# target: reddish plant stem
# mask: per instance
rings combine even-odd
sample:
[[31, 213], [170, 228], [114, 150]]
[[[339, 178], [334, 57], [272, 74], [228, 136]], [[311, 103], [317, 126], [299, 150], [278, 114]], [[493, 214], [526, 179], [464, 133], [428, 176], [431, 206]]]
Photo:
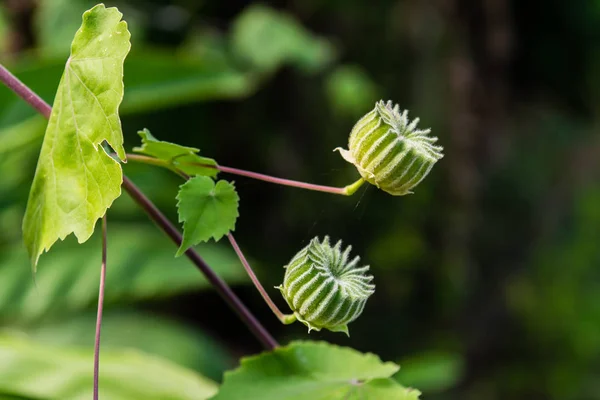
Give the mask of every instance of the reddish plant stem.
[[[214, 272], [198, 254], [195, 250], [189, 249], [185, 254], [207, 278], [221, 296], [238, 315], [250, 330], [265, 347], [270, 350], [278, 347], [278, 343], [246, 307], [225, 282], [219, 277]], [[183, 240], [181, 234], [144, 194], [124, 175], [123, 180], [123, 187], [161, 229], [179, 246]], [[48, 104], [10, 72], [0, 64], [0, 81], [2, 82], [24, 100], [48, 119], [52, 109]]]
[[223, 166], [219, 165], [215, 167], [222, 172], [243, 176], [276, 184], [300, 188], [310, 190], [336, 194], [341, 195], [346, 195], [345, 188], [341, 188], [319, 185], [303, 182], [280, 178], [275, 177], [259, 173]]
[[[354, 194], [359, 187], [365, 182], [362, 178], [352, 184], [345, 187], [334, 187], [314, 184], [287, 179], [274, 177], [269, 175], [244, 170], [220, 165], [214, 165], [190, 162], [182, 162], [181, 165], [191, 165], [214, 169], [222, 172], [250, 178], [280, 185], [300, 188], [308, 190], [348, 196]], [[181, 170], [177, 168], [177, 164], [172, 163], [168, 161], [148, 156], [136, 154], [127, 154], [127, 159], [130, 160], [163, 167], [171, 170], [180, 175], [186, 179], [186, 177]]]
[[100, 279], [98, 301], [97, 316], [95, 336], [94, 355], [93, 391], [93, 400], [98, 400], [99, 388], [99, 367], [100, 345], [101, 328], [102, 324], [103, 307], [105, 288], [107, 261], [107, 217], [105, 213], [102, 219], [102, 255]]
[[264, 300], [272, 311], [282, 323], [287, 324], [294, 322], [296, 318], [292, 315], [287, 315], [282, 312], [273, 301], [270, 297], [268, 293], [264, 288], [241, 250], [231, 232], [226, 235], [227, 236], [233, 248], [244, 267], [247, 273]]

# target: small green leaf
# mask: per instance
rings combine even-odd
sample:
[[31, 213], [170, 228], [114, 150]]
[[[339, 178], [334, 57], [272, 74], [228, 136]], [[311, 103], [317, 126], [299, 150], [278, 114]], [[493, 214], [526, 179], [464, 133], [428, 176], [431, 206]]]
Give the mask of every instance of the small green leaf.
[[96, 221], [103, 216], [112, 203], [121, 193], [122, 173], [120, 165], [101, 148], [105, 140], [114, 150], [121, 160], [125, 159], [125, 153], [118, 108], [123, 96], [123, 61], [130, 48], [129, 35], [126, 22], [121, 21], [122, 14], [115, 8], [106, 8], [101, 4], [84, 13], [82, 27], [77, 31], [71, 47], [71, 52], [58, 88], [30, 193], [23, 223], [24, 238], [34, 269], [41, 254], [49, 249], [58, 239], [62, 240], [72, 232], [82, 244], [92, 235]]
[[[0, 339], [0, 393], [16, 394], [24, 398], [73, 400], [92, 398], [92, 370], [93, 353], [91, 348], [85, 349], [44, 345], [23, 338], [4, 334]], [[213, 381], [168, 361], [136, 351], [119, 349], [120, 350], [102, 350], [100, 381], [100, 397], [104, 399], [119, 400], [195, 400], [207, 399], [216, 392], [217, 386]]]
[[303, 400], [307, 399], [316, 400], [419, 400], [420, 391], [405, 388], [390, 378], [399, 368], [396, 364], [383, 362], [374, 354], [363, 354], [353, 349], [336, 346], [323, 342], [294, 342], [287, 346], [278, 348], [271, 352], [243, 359], [239, 368], [225, 374], [223, 385], [213, 400]]
[[236, 220], [238, 216], [238, 209], [239, 197], [232, 183], [221, 180], [216, 183], [210, 178], [202, 176], [198, 176], [189, 180], [181, 186], [177, 196], [178, 204], [179, 221], [184, 223], [183, 241], [176, 255], [180, 256], [190, 247], [204, 241], [208, 241], [211, 237], [218, 241], [224, 235], [234, 229]]
[[134, 148], [133, 151], [142, 154], [154, 157], [169, 163], [181, 171], [189, 175], [197, 175], [215, 177], [218, 173], [218, 169], [209, 167], [212, 166], [216, 167], [217, 163], [212, 159], [199, 156], [197, 154], [200, 150], [195, 148], [183, 146], [168, 142], [158, 140], [146, 129], [137, 132], [142, 139], [142, 146]]

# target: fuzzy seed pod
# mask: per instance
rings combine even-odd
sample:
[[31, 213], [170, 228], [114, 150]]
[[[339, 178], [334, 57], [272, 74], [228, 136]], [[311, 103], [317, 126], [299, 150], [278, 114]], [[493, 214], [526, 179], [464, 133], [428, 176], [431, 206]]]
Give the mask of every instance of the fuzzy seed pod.
[[367, 274], [369, 266], [357, 267], [360, 257], [349, 260], [351, 245], [342, 252], [342, 242], [338, 241], [336, 245], [332, 247], [329, 242], [327, 235], [321, 243], [318, 238], [313, 238], [309, 244], [293, 257], [286, 267], [283, 285], [278, 287], [297, 319], [306, 325], [309, 329], [318, 331], [323, 328], [336, 332], [344, 332], [348, 334], [347, 324], [356, 319], [362, 312], [368, 297], [375, 291], [375, 285], [371, 283], [373, 277]]
[[379, 101], [373, 110], [360, 119], [352, 129], [349, 139], [349, 150], [337, 148], [345, 160], [355, 165], [364, 180], [393, 195], [403, 195], [411, 193], [412, 189], [424, 179], [437, 161], [443, 157], [441, 146], [436, 146], [437, 137], [428, 136], [430, 129], [421, 130], [416, 128], [419, 121], [418, 117], [410, 123], [407, 109], [401, 113], [398, 105], [393, 106], [391, 100], [386, 103]]

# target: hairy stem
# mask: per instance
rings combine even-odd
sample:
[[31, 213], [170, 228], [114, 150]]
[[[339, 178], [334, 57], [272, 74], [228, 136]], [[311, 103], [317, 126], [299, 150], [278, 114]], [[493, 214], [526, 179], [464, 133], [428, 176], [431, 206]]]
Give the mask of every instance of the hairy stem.
[[[181, 162], [181, 165], [192, 165], [216, 169], [222, 172], [250, 178], [263, 181], [281, 185], [300, 188], [308, 190], [348, 196], [352, 195], [365, 182], [362, 178], [350, 185], [343, 187], [333, 187], [314, 184], [275, 177], [263, 174], [225, 166], [219, 165], [213, 165], [197, 163], [191, 163]], [[127, 154], [127, 159], [130, 160], [163, 167], [171, 170], [181, 175], [181, 171], [178, 170], [176, 166], [169, 162], [152, 157], [133, 154]]]
[[[207, 278], [221, 296], [238, 315], [262, 344], [268, 349], [273, 349], [279, 345], [276, 341], [233, 292], [229, 286], [218, 276], [214, 272], [198, 254], [195, 250], [189, 249], [185, 254]], [[124, 176], [123, 187], [141, 207], [174, 242], [179, 246], [183, 240], [179, 232], [170, 222], [154, 205], [128, 178]], [[48, 119], [51, 113], [51, 107], [34, 92], [0, 64], [0, 81], [2, 82], [24, 100]]]
[[292, 324], [296, 319], [295, 315], [291, 314], [284, 314], [277, 306], [270, 297], [262, 285], [242, 252], [230, 231], [227, 236], [233, 248], [238, 256], [251, 280], [271, 310], [283, 324]]
[[100, 277], [98, 301], [96, 328], [95, 333], [94, 356], [93, 389], [93, 400], [98, 400], [99, 380], [99, 367], [100, 345], [101, 328], [102, 324], [103, 306], [105, 289], [107, 258], [107, 217], [105, 213], [102, 219], [102, 253]]
[[[279, 345], [275, 340], [246, 307], [230, 288], [206, 263], [192, 247], [185, 252], [185, 254], [205, 276], [221, 296], [267, 349], [273, 349]], [[182, 242], [182, 235], [173, 225], [156, 207], [128, 178], [124, 176], [123, 187], [134, 200], [146, 213], [173, 241], [179, 247]]]

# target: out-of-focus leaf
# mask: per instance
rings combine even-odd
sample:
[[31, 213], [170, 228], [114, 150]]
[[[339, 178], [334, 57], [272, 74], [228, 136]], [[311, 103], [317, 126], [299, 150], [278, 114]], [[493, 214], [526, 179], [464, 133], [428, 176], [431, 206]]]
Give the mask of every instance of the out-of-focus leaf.
[[160, 141], [153, 137], [149, 130], [145, 129], [138, 133], [142, 139], [142, 146], [134, 148], [133, 151], [139, 153], [157, 158], [167, 162], [181, 171], [189, 175], [198, 175], [214, 177], [218, 174], [218, 169], [202, 166], [203, 165], [216, 166], [217, 164], [213, 159], [202, 157], [197, 154], [200, 150], [195, 148], [188, 147], [164, 141]]
[[45, 55], [50, 55], [57, 54], [61, 55], [68, 54], [69, 48], [69, 44], [81, 23], [81, 15], [88, 9], [92, 8], [98, 2], [90, 0], [41, 0], [36, 10], [35, 22], [39, 44], [39, 50]]
[[360, 67], [356, 66], [345, 65], [337, 68], [327, 77], [326, 86], [326, 90], [331, 106], [340, 114], [355, 118], [363, 114], [370, 109], [375, 102], [379, 99], [377, 87], [367, 74]]
[[[145, 112], [192, 102], [232, 98], [242, 98], [252, 93], [255, 88], [255, 81], [250, 76], [240, 72], [221, 60], [202, 60], [154, 51], [131, 53], [125, 62], [125, 95], [119, 111], [121, 116], [131, 114]], [[40, 118], [29, 105], [8, 90], [2, 90], [0, 94], [0, 154], [11, 149], [14, 142], [24, 140], [21, 135], [27, 136], [27, 142], [36, 145], [43, 135], [43, 129], [29, 130], [27, 125], [35, 122], [24, 122]], [[38, 62], [30, 66], [25, 65], [13, 67], [11, 71], [44, 99], [49, 102], [54, 96], [64, 65], [64, 60]], [[19, 130], [13, 130], [14, 126], [20, 126]]]
[[178, 204], [179, 221], [183, 223], [183, 239], [180, 247], [177, 252], [177, 256], [183, 255], [188, 248], [201, 242], [209, 241], [212, 237], [216, 241], [233, 229], [238, 216], [239, 197], [232, 183], [222, 180], [215, 183], [211, 178], [203, 176], [196, 176], [181, 186], [177, 196]]
[[384, 363], [374, 354], [363, 354], [353, 349], [340, 347], [321, 342], [294, 342], [287, 346], [278, 348], [273, 351], [242, 359], [240, 368], [225, 374], [223, 385], [213, 400], [307, 400], [419, 400], [420, 391], [405, 388], [389, 377], [400, 368], [394, 363]]
[[[83, 350], [38, 344], [23, 337], [5, 335], [0, 338], [0, 393], [30, 397], [38, 399], [85, 400], [92, 398], [93, 349]], [[217, 386], [213, 381], [163, 359], [132, 350], [103, 350], [101, 361], [100, 384], [100, 398], [115, 400], [192, 400], [206, 399], [216, 392]]]
[[307, 30], [290, 15], [272, 9], [263, 5], [251, 5], [241, 13], [234, 23], [232, 34], [232, 49], [237, 56], [251, 64], [253, 68], [261, 72], [270, 72], [285, 64], [294, 65], [308, 72], [315, 72], [321, 70], [332, 62], [335, 56], [332, 45], [325, 40], [314, 35]]
[[[68, 55], [70, 43], [74, 34], [80, 25], [83, 12], [93, 7], [99, 1], [91, 0], [40, 0], [39, 5], [35, 10], [35, 22], [37, 45], [37, 53], [45, 57], [52, 57]], [[126, 4], [119, 4], [119, 7], [126, 17], [128, 29], [139, 42], [140, 34], [139, 24], [136, 18], [136, 13], [132, 12], [126, 8]]]
[[0, 155], [4, 155], [39, 142], [40, 137], [42, 136], [47, 125], [47, 120], [41, 116], [33, 116], [35, 117], [28, 118], [19, 123], [13, 125], [9, 125], [7, 128], [0, 130]]
[[[203, 332], [192, 328], [170, 319], [154, 315], [108, 308], [103, 314], [102, 337], [102, 351], [119, 348], [131, 348], [162, 357], [184, 367], [193, 369], [212, 379], [221, 379], [223, 372], [234, 365], [234, 359], [221, 344]], [[48, 324], [43, 324], [31, 329], [27, 329], [27, 333], [38, 342], [59, 345], [79, 345], [91, 349], [94, 343], [95, 326], [96, 314], [94, 310], [63, 320], [58, 320]]]
[[8, 40], [4, 39], [8, 37], [7, 33], [8, 31], [8, 24], [4, 9], [0, 6], [0, 38], [4, 38], [2, 39], [4, 40], [0, 40], [0, 54], [4, 53], [7, 50]]
[[426, 393], [432, 393], [446, 390], [454, 386], [462, 376], [463, 370], [463, 361], [459, 354], [449, 353], [427, 353], [401, 361], [402, 368], [395, 377], [401, 384], [416, 387]]
[[[6, 322], [27, 322], [47, 317], [75, 312], [94, 304], [97, 299], [100, 259], [100, 234], [95, 236], [83, 245], [79, 245], [71, 238], [56, 245], [55, 249], [42, 260], [42, 267], [33, 280], [25, 250], [16, 245], [0, 255], [0, 318]], [[160, 232], [150, 226], [119, 226], [108, 222], [108, 267], [105, 300], [109, 307], [111, 303], [133, 301], [170, 295], [210, 287], [202, 274], [185, 258], [173, 258], [175, 246]], [[215, 271], [231, 284], [245, 282], [246, 276], [233, 252], [213, 244], [203, 244], [196, 249]]]
[[121, 193], [122, 173], [120, 165], [103, 150], [102, 145], [106, 140], [121, 160], [126, 159], [118, 110], [123, 94], [123, 61], [130, 49], [129, 34], [126, 23], [121, 20], [122, 14], [115, 8], [106, 8], [101, 4], [83, 13], [83, 23], [72, 42], [71, 53], [62, 76], [46, 132], [30, 193], [23, 223], [23, 237], [35, 271], [40, 254], [50, 249], [55, 242], [73, 233], [83, 243], [92, 235], [96, 221], [104, 215], [113, 202]]

